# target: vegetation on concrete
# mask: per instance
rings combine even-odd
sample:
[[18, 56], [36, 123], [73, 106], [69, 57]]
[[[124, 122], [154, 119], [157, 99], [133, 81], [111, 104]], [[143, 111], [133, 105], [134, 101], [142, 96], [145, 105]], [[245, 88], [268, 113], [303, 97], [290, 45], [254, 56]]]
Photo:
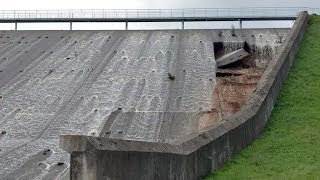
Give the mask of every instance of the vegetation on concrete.
[[216, 179], [317, 179], [320, 175], [320, 115], [320, 40], [320, 16], [310, 16], [309, 23], [310, 24], [300, 49], [287, 80], [282, 89], [278, 100], [270, 119], [265, 128], [261, 136], [249, 147], [224, 166], [206, 178], [207, 180]]
[[175, 80], [175, 76], [169, 73], [168, 74], [168, 78], [173, 81]]
[[233, 24], [231, 27], [231, 35], [235, 37], [236, 35], [235, 30], [235, 26]]

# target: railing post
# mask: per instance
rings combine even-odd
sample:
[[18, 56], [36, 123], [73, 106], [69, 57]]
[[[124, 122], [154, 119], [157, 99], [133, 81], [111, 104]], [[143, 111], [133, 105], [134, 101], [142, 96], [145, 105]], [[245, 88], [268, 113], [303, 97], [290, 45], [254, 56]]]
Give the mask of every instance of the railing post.
[[239, 19], [239, 24], [241, 30], [242, 28], [242, 19]]
[[184, 29], [184, 9], [182, 9], [182, 29]]
[[128, 21], [126, 21], [125, 24], [125, 30], [128, 30]]
[[184, 18], [184, 9], [182, 9], [182, 18]]
[[72, 21], [70, 21], [70, 30], [72, 30]]
[[15, 30], [16, 32], [18, 28], [17, 21], [15, 23]]

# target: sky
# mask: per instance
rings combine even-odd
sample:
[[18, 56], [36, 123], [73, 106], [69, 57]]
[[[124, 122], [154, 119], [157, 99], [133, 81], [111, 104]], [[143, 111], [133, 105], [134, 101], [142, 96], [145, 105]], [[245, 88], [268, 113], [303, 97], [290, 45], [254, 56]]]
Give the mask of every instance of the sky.
[[[61, 9], [144, 9], [175, 8], [229, 8], [252, 7], [307, 7], [320, 8], [320, 0], [266, 0], [262, 1], [256, 0], [89, 0], [41, 0], [1, 0], [0, 10], [10, 10]], [[106, 29], [122, 29], [125, 27], [123, 23], [95, 23], [91, 24], [85, 23], [75, 23], [72, 29]], [[178, 23], [129, 23], [129, 29], [142, 29], [140, 28], [151, 29], [154, 27], [159, 28], [169, 28], [176, 29], [182, 26]], [[65, 23], [47, 24], [19, 24], [18, 29], [36, 29], [40, 27], [42, 29], [68, 29], [69, 25]], [[226, 28], [232, 25], [238, 28], [238, 22], [232, 22], [224, 23], [218, 22], [213, 23], [187, 23], [185, 27], [188, 28], [193, 28], [197, 27], [202, 28], [209, 28], [213, 27], [222, 28]], [[255, 27], [270, 27], [274, 26], [279, 27], [290, 27], [293, 22], [268, 22], [244, 23], [244, 27], [250, 28]], [[10, 29], [14, 28], [13, 24], [0, 24], [0, 29]]]
[[256, 0], [89, 0], [91, 1], [85, 0], [1, 0], [1, 5], [0, 9], [4, 10], [23, 9], [23, 10], [28, 9], [115, 9], [127, 9], [162, 8], [216, 8], [249, 7], [311, 7], [320, 8], [320, 0], [266, 0], [262, 1]]

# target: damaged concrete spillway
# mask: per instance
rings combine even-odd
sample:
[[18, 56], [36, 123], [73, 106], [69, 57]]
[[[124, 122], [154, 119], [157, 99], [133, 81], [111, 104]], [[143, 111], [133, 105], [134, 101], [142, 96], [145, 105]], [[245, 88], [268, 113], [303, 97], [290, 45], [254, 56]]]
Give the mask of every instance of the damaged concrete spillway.
[[[287, 35], [288, 29], [257, 29], [253, 30], [236, 30], [236, 36], [228, 30], [174, 30], [150, 31], [0, 31], [0, 38], [0, 179], [52, 179], [58, 177], [64, 179], [69, 179], [69, 154], [58, 147], [60, 134], [84, 135], [153, 142], [173, 142], [179, 138], [216, 124], [239, 110], [255, 87], [267, 66], [269, 61], [281, 50], [281, 44]], [[242, 59], [217, 69], [216, 60], [231, 52], [243, 49], [250, 54]]]

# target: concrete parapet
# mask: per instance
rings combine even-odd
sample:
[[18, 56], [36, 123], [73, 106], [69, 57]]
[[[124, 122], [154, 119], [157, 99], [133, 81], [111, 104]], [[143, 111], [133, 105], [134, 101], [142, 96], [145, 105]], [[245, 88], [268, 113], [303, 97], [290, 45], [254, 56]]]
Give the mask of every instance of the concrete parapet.
[[239, 152], [250, 144], [260, 134], [266, 123], [270, 115], [283, 83], [286, 78], [295, 56], [297, 52], [307, 26], [307, 12], [301, 12], [283, 44], [283, 51], [274, 58], [270, 63], [258, 84], [255, 92], [251, 95], [242, 109], [227, 119], [214, 126], [193, 134], [186, 136], [172, 143], [161, 143], [123, 140], [100, 137], [95, 137], [71, 135], [62, 135], [60, 141], [60, 146], [71, 154], [71, 179], [84, 179], [88, 180], [105, 179], [195, 179], [199, 179], [226, 162], [235, 154]]

